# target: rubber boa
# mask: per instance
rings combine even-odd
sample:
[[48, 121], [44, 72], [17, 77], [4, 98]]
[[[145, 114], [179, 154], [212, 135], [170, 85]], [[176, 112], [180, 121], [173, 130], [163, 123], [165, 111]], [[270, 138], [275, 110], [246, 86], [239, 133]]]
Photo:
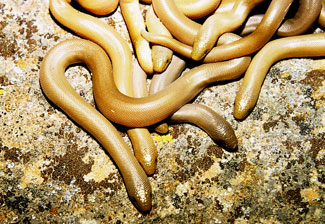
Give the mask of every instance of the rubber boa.
[[[149, 94], [151, 95], [160, 91], [165, 88], [179, 77], [181, 74], [186, 65], [184, 60], [175, 55], [174, 55], [171, 63], [169, 67], [167, 68], [165, 72], [153, 76], [149, 89]], [[242, 38], [238, 35], [233, 33], [224, 33], [218, 40], [217, 45], [219, 46], [233, 42], [238, 40]], [[190, 51], [187, 51], [188, 54], [190, 54]]]
[[[181, 42], [173, 38], [170, 38], [167, 36], [160, 35], [151, 33], [144, 31], [140, 32], [144, 38], [153, 43], [162, 45], [171, 49], [175, 52], [187, 58], [191, 58], [192, 47]], [[218, 40], [217, 42], [217, 46], [226, 44], [231, 43], [235, 41], [240, 40], [240, 36], [237, 35], [232, 33], [226, 33], [222, 35], [221, 35]]]
[[[243, 57], [227, 61], [200, 65], [188, 71], [166, 88], [156, 93], [156, 94], [141, 98], [133, 98], [125, 95], [118, 91], [114, 83], [112, 74], [108, 75], [93, 76], [93, 85], [95, 100], [99, 109], [105, 117], [114, 122], [129, 127], [143, 127], [155, 124], [165, 119], [175, 112], [183, 105], [192, 99], [205, 87], [210, 84], [218, 81], [222, 81], [234, 79], [238, 77], [245, 72], [250, 61], [250, 57]], [[181, 90], [182, 94], [178, 94]], [[101, 67], [100, 63], [98, 66]]]
[[[229, 123], [225, 119], [210, 108], [208, 106], [196, 104], [186, 104], [178, 110], [170, 117], [170, 121], [174, 123], [191, 123], [199, 127], [205, 131], [212, 139], [222, 146], [226, 148], [231, 150], [235, 149], [238, 145], [238, 141], [234, 131]], [[174, 57], [170, 65], [171, 66], [175, 67], [175, 69], [168, 68], [165, 72], [161, 74], [156, 76], [156, 81], [150, 85], [150, 94], [153, 94], [165, 88], [178, 78], [181, 73], [185, 67], [185, 62], [175, 56]], [[176, 73], [175, 70], [179, 70]]]
[[151, 49], [147, 40], [143, 39], [140, 32], [145, 29], [145, 24], [144, 19], [141, 13], [139, 4], [139, 0], [120, 0], [119, 2], [121, 10], [122, 15], [124, 19], [129, 32], [130, 37], [134, 47], [136, 56], [139, 63], [143, 69], [147, 74], [153, 74], [153, 64], [151, 54]]
[[[217, 9], [219, 5], [221, 0], [175, 0], [175, 4], [176, 4], [178, 9], [186, 16], [189, 18], [194, 19], [198, 19], [208, 15], [212, 13]], [[143, 2], [147, 4], [151, 4], [153, 0], [141, 0], [141, 2]]]
[[252, 33], [246, 36], [241, 39], [225, 45], [214, 47], [206, 56], [203, 60], [203, 62], [207, 63], [226, 60], [233, 58], [236, 58], [241, 56], [250, 54], [258, 50], [264, 46], [271, 38], [276, 31], [283, 20], [293, 0], [272, 0], [261, 22], [258, 26], [256, 30]]
[[116, 164], [122, 174], [126, 189], [131, 200], [140, 211], [149, 211], [151, 208], [151, 187], [148, 179], [145, 173], [117, 130], [104, 116], [84, 100], [71, 86], [65, 78], [65, 69], [70, 65], [77, 63], [85, 63], [90, 70], [93, 77], [100, 75], [109, 76], [112, 70], [110, 62], [105, 52], [97, 45], [90, 41], [78, 39], [62, 41], [49, 50], [42, 61], [40, 71], [40, 83], [43, 90], [47, 97], [55, 104], [59, 107], [72, 119], [82, 127], [100, 142], [110, 155]]
[[298, 9], [293, 18], [289, 19], [286, 20], [279, 28], [277, 32], [278, 37], [279, 36], [291, 36], [303, 34], [309, 30], [317, 19], [320, 13], [322, 6], [322, 4], [320, 0], [299, 0], [299, 5]]
[[234, 110], [234, 116], [238, 119], [244, 119], [254, 107], [257, 101], [263, 82], [268, 71], [272, 64], [284, 58], [297, 57], [310, 57], [325, 56], [325, 33], [317, 33], [319, 34], [298, 35], [300, 36], [287, 37], [274, 40], [265, 45], [254, 57], [247, 70], [236, 96]]
[[183, 106], [171, 116], [170, 120], [175, 123], [190, 123], [194, 124], [202, 129], [215, 141], [220, 145], [229, 150], [235, 150], [238, 146], [238, 141], [234, 131], [230, 124], [221, 116], [212, 109], [205, 105], [195, 104], [187, 104]]
[[215, 13], [221, 13], [231, 11], [237, 0], [221, 0], [221, 2], [217, 9], [216, 9]]
[[130, 79], [131, 83], [132, 81], [133, 91], [133, 96], [138, 98], [145, 97], [149, 95], [148, 91], [147, 82], [147, 75], [140, 65], [139, 65], [138, 61], [134, 59], [133, 61], [132, 72], [132, 76]]
[[220, 35], [224, 33], [233, 31], [240, 27], [252, 9], [265, 0], [237, 0], [232, 10], [226, 12], [220, 13], [216, 13], [208, 17], [200, 28], [195, 38], [191, 55], [193, 60], [200, 60], [214, 47], [216, 42]]
[[[318, 0], [300, 0], [298, 9], [293, 18], [287, 19], [283, 23], [279, 28], [276, 34], [281, 37], [298, 35], [306, 33], [313, 25], [319, 17], [322, 7], [322, 3]], [[245, 35], [254, 31], [262, 19], [264, 15], [254, 15], [249, 18], [244, 27], [240, 35]]]
[[94, 14], [99, 15], [106, 15], [111, 13], [116, 10], [117, 6], [118, 6], [119, 0], [77, 0], [78, 3], [84, 8], [88, 11]]
[[[270, 39], [276, 31], [286, 14], [293, 0], [273, 0], [269, 6], [267, 10], [265, 15], [255, 31], [247, 36], [230, 43], [219, 46], [214, 47], [201, 61], [205, 63], [208, 63], [227, 60], [233, 58], [235, 58], [252, 53], [258, 50], [266, 44]], [[184, 43], [180, 42], [175, 39], [167, 37], [167, 36], [152, 34], [145, 31], [140, 32], [144, 38], [153, 43], [162, 45], [167, 47], [187, 58], [191, 58], [192, 47]]]
[[163, 89], [172, 82], [177, 79], [185, 68], [186, 64], [184, 60], [179, 57], [175, 55], [173, 55], [171, 62], [165, 71], [159, 74], [156, 74], [152, 77], [151, 82], [149, 88], [149, 94], [151, 95]]
[[[163, 72], [167, 67], [172, 59], [173, 54], [172, 50], [169, 49], [165, 47], [158, 45], [154, 45], [153, 44], [151, 53], [154, 72], [159, 73]], [[151, 5], [147, 10], [145, 23], [147, 28], [149, 32], [153, 33], [166, 35], [172, 37], [170, 33], [167, 29], [160, 21], [157, 17]]]
[[191, 19], [198, 19], [206, 16], [214, 12], [218, 7], [221, 1], [222, 0], [175, 0], [175, 2], [179, 10], [186, 16]]
[[[152, 175], [156, 171], [157, 161], [157, 150], [155, 144], [151, 135], [147, 128], [132, 128], [127, 130], [127, 133], [131, 141], [133, 148], [134, 154], [136, 158], [143, 168], [147, 175]], [[133, 88], [133, 95], [130, 94], [129, 96], [140, 97], [144, 97], [148, 95], [148, 91], [146, 85], [147, 74], [143, 70], [136, 59], [133, 63], [132, 77], [128, 79], [125, 79], [125, 81], [131, 81]]]
[[165, 122], [164, 121], [159, 123], [158, 124], [154, 129], [154, 131], [160, 134], [164, 134], [168, 133], [169, 129], [169, 125]]
[[[152, 0], [152, 5], [155, 12], [161, 21], [167, 28], [176, 39], [185, 44], [192, 46], [195, 38], [201, 26], [202, 25], [198, 23], [185, 16], [177, 6], [176, 1], [172, 0]], [[219, 6], [215, 12], [223, 12], [231, 9], [235, 3], [236, 0], [222, 0]]]
[[[70, 29], [79, 35], [100, 45], [107, 53], [112, 62], [113, 66], [114, 81], [122, 83], [125, 76], [131, 76], [132, 70], [132, 54], [130, 49], [127, 43], [115, 29], [99, 19], [76, 10], [69, 4], [71, 0], [50, 0], [50, 5], [49, 3], [50, 10], [53, 15], [61, 24]], [[124, 83], [128, 85], [119, 87], [124, 90], [132, 89], [131, 83]], [[118, 80], [123, 79], [120, 81]]]
[[[131, 81], [127, 81], [132, 77], [132, 54], [127, 44], [117, 32], [111, 27], [98, 19], [80, 12], [72, 8], [68, 3], [71, 1], [57, 0], [50, 0], [50, 9], [55, 18], [61, 23], [87, 39], [91, 40], [103, 47], [111, 58], [113, 64], [114, 74], [114, 80], [120, 91], [131, 96], [133, 95], [132, 91], [133, 89]], [[155, 147], [150, 135], [144, 128], [140, 130], [129, 130], [127, 131], [134, 147], [136, 147], [135, 151], [138, 152], [138, 147], [142, 147], [145, 149], [149, 150], [153, 147]], [[142, 161], [142, 165], [150, 175], [154, 169], [155, 170], [149, 161]], [[115, 49], [113, 51], [109, 49]]]
[[[134, 152], [135, 156], [142, 166], [147, 174], [151, 175], [155, 172], [157, 165], [157, 155], [158, 157], [157, 149], [155, 145], [152, 137], [148, 131], [148, 136], [143, 135], [143, 134], [139, 137], [136, 136], [138, 141], [135, 142], [134, 148]], [[133, 72], [133, 82], [135, 97], [143, 97], [148, 96], [147, 83], [147, 75], [136, 61], [134, 61]], [[135, 130], [140, 130], [142, 129], [149, 130], [144, 128], [135, 128]], [[132, 134], [128, 137], [133, 138]], [[150, 145], [146, 143], [150, 141]], [[143, 137], [143, 139], [140, 138]]]
[[188, 45], [192, 45], [195, 37], [201, 25], [199, 23], [195, 22], [187, 17], [178, 9], [176, 4], [175, 4], [174, 0], [152, 0], [152, 5], [155, 12], [161, 21], [175, 38], [184, 43]]
[[[165, 71], [159, 74], [156, 74], [152, 77], [149, 88], [149, 95], [152, 95], [157, 92], [164, 88], [179, 77], [182, 72], [185, 68], [186, 64], [186, 62], [174, 54], [170, 63]], [[169, 131], [169, 127], [167, 123], [165, 122], [160, 122], [154, 129], [157, 133], [164, 134], [165, 134]]]
[[249, 17], [243, 26], [241, 31], [240, 34], [241, 36], [245, 36], [255, 31], [257, 26], [259, 25], [263, 18], [264, 14], [256, 14], [258, 15], [253, 15]]
[[318, 20], [319, 25], [323, 28], [325, 28], [325, 0], [322, 0], [322, 7]]
[[147, 40], [153, 44], [161, 45], [170, 49], [174, 52], [187, 58], [191, 58], [192, 47], [166, 35], [157, 34], [145, 31], [146, 30], [142, 30], [141, 33], [142, 36]]

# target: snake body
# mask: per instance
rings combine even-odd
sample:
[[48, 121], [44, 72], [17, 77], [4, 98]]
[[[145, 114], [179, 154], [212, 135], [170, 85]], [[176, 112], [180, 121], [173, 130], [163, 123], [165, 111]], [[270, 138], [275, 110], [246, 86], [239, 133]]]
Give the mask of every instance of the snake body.
[[[70, 4], [71, 0], [50, 0], [50, 11], [57, 21], [74, 32], [90, 41], [77, 39], [64, 41], [52, 48], [45, 56], [40, 68], [40, 81], [42, 89], [49, 99], [59, 107], [72, 119], [98, 140], [111, 156], [121, 173], [130, 199], [139, 210], [146, 212], [152, 208], [151, 187], [145, 172], [152, 174], [156, 167], [157, 153], [148, 130], [143, 127], [155, 124], [169, 117], [173, 122], [192, 122], [206, 131], [214, 140], [221, 141], [224, 146], [231, 149], [237, 147], [237, 139], [230, 125], [212, 110], [206, 106], [185, 104], [191, 100], [204, 88], [214, 82], [229, 80], [240, 77], [246, 71], [245, 77], [235, 99], [234, 116], [238, 119], [244, 119], [255, 105], [265, 76], [269, 68], [275, 61], [289, 57], [324, 56], [325, 42], [325, 34], [312, 34], [283, 38], [266, 43], [275, 35], [282, 36], [296, 35], [307, 31], [317, 19], [321, 26], [325, 28], [325, 0], [302, 0], [294, 19], [284, 19], [293, 0], [272, 0], [265, 14], [252, 30], [252, 33], [243, 38], [227, 33], [218, 37], [224, 32], [230, 31], [238, 27], [247, 15], [251, 8], [264, 0], [225, 0], [221, 1], [201, 0], [142, 0], [152, 6], [159, 19], [168, 30], [164, 31], [165, 36], [159, 36], [163, 31], [156, 31], [156, 35], [147, 33], [139, 9], [138, 0], [120, 0], [120, 6], [123, 12], [138, 59], [143, 69], [148, 73], [164, 71], [169, 63], [173, 52], [164, 48], [164, 56], [154, 52], [153, 57], [158, 56], [152, 64], [150, 46], [144, 38], [156, 44], [161, 44], [187, 57], [206, 63], [190, 70], [166, 87], [165, 80], [161, 81], [163, 89], [149, 95], [142, 89], [134, 89], [138, 84], [132, 78], [132, 54], [126, 41], [110, 26], [99, 19], [76, 10]], [[92, 73], [95, 101], [101, 113], [91, 106], [75, 92], [64, 76], [65, 70], [68, 66], [79, 62], [85, 63]], [[239, 23], [228, 26], [212, 39], [208, 38], [208, 49], [200, 47], [195, 38], [202, 35], [201, 31], [207, 31], [214, 36], [214, 22], [209, 25], [209, 19], [203, 26], [191, 19], [206, 16], [215, 11], [211, 18], [217, 18], [218, 13], [230, 14], [226, 21], [235, 14], [242, 18]], [[115, 11], [119, 1], [96, 0], [77, 0], [81, 6], [93, 14], [104, 15]], [[129, 127], [142, 127], [128, 130], [138, 162], [110, 121]], [[150, 25], [148, 20], [148, 30], [154, 30], [157, 20]], [[251, 63], [248, 55], [259, 50]], [[153, 11], [148, 10], [148, 18], [155, 20]], [[214, 46], [217, 39], [222, 46]], [[132, 13], [137, 6], [136, 18]], [[140, 82], [144, 82], [146, 78], [145, 73]], [[245, 10], [240, 8], [247, 3]], [[199, 52], [198, 56], [192, 56]], [[220, 2], [220, 7], [216, 10]]]
[[99, 15], [106, 15], [113, 12], [117, 8], [119, 1], [119, 0], [78, 0], [76, 1], [84, 8], [88, 11], [94, 14]]
[[283, 38], [271, 41], [267, 44], [256, 54], [246, 72], [242, 83], [236, 96], [234, 110], [234, 116], [238, 119], [244, 119], [254, 107], [257, 101], [261, 88], [262, 84], [271, 65], [277, 61], [285, 58], [296, 57], [308, 57], [325, 56], [325, 36], [324, 32], [319, 34], [309, 34]]
[[94, 96], [99, 109], [109, 120], [122, 125], [130, 127], [143, 127], [152, 125], [157, 123], [168, 117], [176, 111], [183, 105], [195, 97], [203, 88], [212, 83], [219, 81], [231, 80], [240, 76], [245, 72], [250, 61], [250, 57], [242, 57], [223, 62], [219, 62], [201, 65], [190, 70], [183, 75], [166, 88], [156, 93], [156, 94], [141, 98], [133, 98], [125, 95], [118, 91], [114, 83], [112, 75], [94, 77], [93, 80]]
[[[100, 45], [107, 53], [112, 63], [114, 72], [114, 79], [116, 82], [123, 83], [127, 84], [127, 86], [120, 86], [119, 89], [125, 91], [132, 88], [131, 83], [123, 81], [124, 77], [131, 76], [132, 70], [132, 54], [130, 49], [127, 43], [115, 29], [99, 19], [94, 17], [78, 11], [69, 4], [71, 0], [50, 0], [50, 10], [53, 15], [61, 24], [75, 32], [77, 34]], [[123, 79], [120, 82], [119, 79]]]
[[[228, 60], [250, 54], [262, 48], [271, 38], [285, 17], [293, 0], [273, 0], [270, 4], [263, 19], [254, 32], [249, 35], [230, 43], [214, 47], [201, 61], [205, 63]], [[171, 26], [171, 29], [181, 30], [181, 33], [187, 41], [182, 40], [181, 36], [177, 36], [173, 33], [180, 42], [167, 36], [153, 34], [143, 31], [142, 33], [143, 37], [153, 43], [162, 45], [167, 47], [188, 58], [192, 58], [192, 45], [196, 35], [200, 28], [200, 25], [194, 22], [189, 22], [183, 18], [174, 18], [178, 23], [171, 25], [172, 21], [171, 16], [163, 14], [161, 19], [163, 21], [167, 18], [164, 24], [168, 27]], [[165, 0], [161, 2], [169, 3], [169, 0]]]
[[70, 65], [77, 63], [85, 63], [92, 73], [93, 78], [100, 75], [109, 76], [112, 70], [110, 61], [106, 54], [98, 45], [86, 40], [75, 39], [61, 42], [55, 46], [47, 53], [42, 62], [40, 72], [40, 81], [43, 91], [50, 100], [59, 107], [72, 119], [80, 125], [100, 142], [111, 156], [121, 172], [129, 196], [139, 210], [148, 212], [151, 208], [151, 187], [148, 179], [145, 173], [120, 135], [113, 125], [100, 113], [83, 99], [71, 86], [66, 79], [64, 73], [66, 68]]
[[[279, 36], [289, 36], [300, 35], [306, 33], [315, 23], [320, 16], [322, 8], [322, 2], [318, 0], [300, 0], [298, 9], [293, 18], [285, 20], [279, 28], [276, 33]], [[263, 18], [263, 13], [258, 15], [254, 15], [250, 17], [245, 24], [241, 33], [241, 35], [246, 35], [254, 31]]]
[[213, 48], [219, 37], [221, 35], [224, 33], [233, 31], [242, 25], [242, 24], [252, 9], [265, 0], [237, 0], [232, 10], [227, 12], [220, 13], [216, 13], [212, 15], [207, 19], [205, 21], [199, 30], [194, 41], [191, 55], [193, 60], [200, 60]]

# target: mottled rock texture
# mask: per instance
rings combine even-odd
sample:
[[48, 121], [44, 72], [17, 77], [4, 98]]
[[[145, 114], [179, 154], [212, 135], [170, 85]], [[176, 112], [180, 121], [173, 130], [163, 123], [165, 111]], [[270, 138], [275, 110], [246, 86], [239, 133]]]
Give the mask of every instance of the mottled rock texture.
[[[127, 196], [123, 182], [116, 166], [98, 143], [45, 97], [39, 85], [39, 68], [45, 53], [54, 45], [65, 39], [78, 37], [60, 25], [51, 16], [48, 9], [48, 1], [24, 0], [8, 1], [0, 0], [0, 197], [0, 223], [324, 223], [324, 196], [325, 116], [324, 112], [325, 88], [325, 61], [321, 58], [284, 60], [275, 64], [270, 70], [264, 83], [258, 103], [252, 113], [243, 121], [236, 121], [232, 114], [235, 95], [241, 80], [217, 84], [206, 89], [196, 98], [194, 102], [208, 105], [227, 119], [234, 128], [239, 140], [239, 149], [234, 152], [228, 152], [216, 145], [202, 130], [189, 124], [171, 125], [169, 133], [163, 137], [153, 133], [159, 153], [157, 172], [149, 178], [153, 188], [153, 208], [149, 214], [143, 215], [136, 210]], [[87, 69], [79, 65], [68, 68], [67, 76], [73, 86], [93, 106], [91, 76]], [[116, 28], [128, 42], [128, 36], [119, 9], [114, 14], [100, 18]], [[122, 128], [120, 133], [129, 141]]]

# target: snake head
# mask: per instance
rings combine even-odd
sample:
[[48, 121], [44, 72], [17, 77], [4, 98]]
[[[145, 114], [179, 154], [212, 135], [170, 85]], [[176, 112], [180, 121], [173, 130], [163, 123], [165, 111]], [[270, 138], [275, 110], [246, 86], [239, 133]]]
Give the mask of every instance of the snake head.
[[134, 205], [140, 212], [145, 213], [151, 212], [150, 211], [152, 207], [152, 198], [151, 187], [150, 190], [143, 188], [139, 189], [139, 187], [136, 192], [133, 194], [129, 194], [129, 197], [132, 202]]

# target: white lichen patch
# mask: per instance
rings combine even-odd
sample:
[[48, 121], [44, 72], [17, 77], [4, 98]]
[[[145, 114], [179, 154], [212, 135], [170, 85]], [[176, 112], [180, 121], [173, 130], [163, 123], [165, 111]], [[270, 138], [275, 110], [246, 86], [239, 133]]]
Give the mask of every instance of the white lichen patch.
[[24, 172], [24, 174], [21, 181], [20, 186], [23, 189], [27, 187], [32, 184], [38, 184], [36, 185], [43, 183], [43, 179], [41, 175], [41, 170], [40, 168], [43, 164], [42, 160], [37, 160], [37, 161], [29, 165], [23, 169], [22, 169]]
[[88, 182], [88, 181], [93, 180], [96, 182], [100, 182], [106, 179], [112, 171], [116, 169], [113, 165], [108, 156], [102, 155], [96, 155], [94, 159], [94, 164], [92, 165], [91, 172], [84, 176], [84, 180]]

